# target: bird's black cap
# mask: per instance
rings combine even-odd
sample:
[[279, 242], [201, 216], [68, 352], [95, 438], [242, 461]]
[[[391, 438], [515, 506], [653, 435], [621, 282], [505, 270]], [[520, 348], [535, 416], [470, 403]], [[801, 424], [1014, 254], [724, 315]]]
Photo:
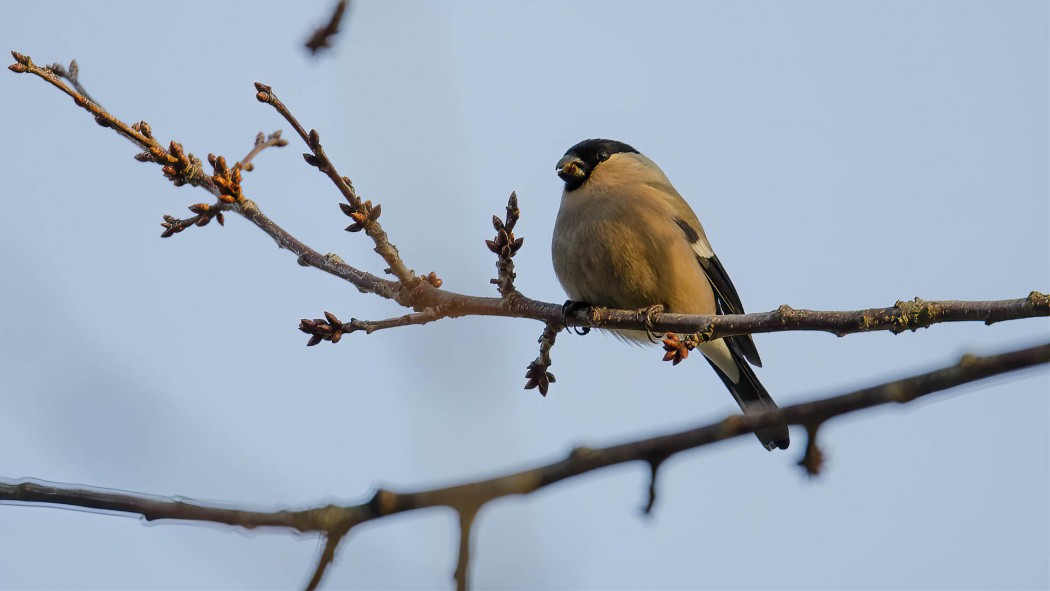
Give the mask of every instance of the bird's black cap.
[[[589, 139], [578, 143], [569, 149], [558, 165], [558, 174], [565, 182], [566, 191], [571, 191], [582, 185], [589, 177], [594, 168], [599, 164], [613, 155], [619, 153], [640, 153], [630, 145], [619, 141], [606, 139]], [[570, 160], [577, 162], [578, 169], [576, 174], [568, 174], [563, 168], [563, 164]]]

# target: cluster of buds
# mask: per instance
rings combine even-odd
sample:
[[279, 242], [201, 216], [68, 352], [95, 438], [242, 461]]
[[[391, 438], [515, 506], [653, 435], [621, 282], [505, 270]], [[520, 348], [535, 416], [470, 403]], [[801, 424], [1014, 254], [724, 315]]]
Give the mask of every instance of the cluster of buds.
[[333, 343], [338, 343], [345, 331], [343, 323], [332, 313], [324, 311], [325, 319], [301, 319], [299, 329], [303, 332], [312, 335], [306, 346], [313, 346], [325, 340]]
[[[167, 151], [158, 144], [151, 145], [146, 151], [136, 155], [135, 159], [141, 162], [155, 162], [161, 164], [164, 176], [173, 182], [174, 186], [182, 186], [194, 180], [200, 172], [200, 161], [193, 155], [185, 151], [181, 144], [172, 140]], [[138, 122], [131, 127], [148, 139], [152, 139], [151, 131], [149, 125], [144, 122]]]
[[[381, 214], [381, 204], [375, 204], [374, 206], [370, 200], [363, 201], [359, 198], [348, 199], [349, 203], [340, 203], [339, 206], [342, 212], [353, 220], [353, 223], [344, 229], [349, 232], [358, 232], [366, 228], [366, 225], [377, 220]], [[349, 184], [349, 178], [342, 179]]]
[[11, 55], [17, 62], [8, 66], [9, 70], [16, 73], [24, 73], [29, 71], [34, 65], [30, 57], [15, 51], [11, 51]]
[[687, 335], [684, 339], [680, 339], [675, 333], [667, 333], [662, 341], [665, 354], [662, 361], [671, 361], [675, 366], [688, 357], [689, 353], [697, 346], [698, 342], [697, 338], [693, 335]]
[[208, 224], [214, 218], [220, 225], [224, 225], [224, 217], [219, 204], [214, 204], [199, 203], [189, 206], [189, 210], [197, 215], [183, 220], [170, 215], [164, 215], [164, 221], [161, 225], [165, 229], [162, 233], [161, 238], [167, 238], [188, 228], [194, 226], [202, 227]]
[[512, 258], [522, 246], [524, 238], [518, 238], [514, 236], [513, 230], [520, 216], [520, 211], [518, 207], [516, 193], [512, 192], [508, 200], [506, 222], [494, 215], [492, 221], [496, 234], [493, 240], [485, 240], [486, 244], [490, 251], [496, 254], [499, 258], [497, 263], [498, 277], [489, 281], [496, 285], [501, 295], [506, 296], [515, 291], [513, 283], [516, 276], [513, 270], [513, 263]]
[[538, 358], [528, 365], [526, 375], [527, 382], [523, 389], [529, 390], [532, 389], [538, 389], [542, 396], [546, 396], [548, 392], [550, 384], [556, 382], [554, 374], [548, 371], [549, 365], [544, 363]]
[[208, 154], [208, 162], [213, 168], [214, 173], [210, 178], [220, 192], [219, 199], [226, 203], [240, 203], [244, 201], [244, 196], [241, 189], [241, 166], [239, 162], [232, 167], [228, 167], [224, 157]]

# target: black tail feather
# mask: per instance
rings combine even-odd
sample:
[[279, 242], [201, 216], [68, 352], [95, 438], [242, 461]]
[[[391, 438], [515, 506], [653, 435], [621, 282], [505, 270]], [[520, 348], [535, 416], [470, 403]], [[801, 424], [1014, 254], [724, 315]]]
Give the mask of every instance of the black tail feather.
[[[709, 360], [708, 361], [731, 393], [745, 414], [775, 410], [779, 408], [758, 379], [750, 365], [735, 348], [730, 347], [732, 354], [740, 375], [739, 382], [733, 382], [719, 367]], [[755, 434], [765, 448], [770, 451], [776, 448], [787, 449], [790, 441], [787, 424], [781, 424], [756, 430]]]

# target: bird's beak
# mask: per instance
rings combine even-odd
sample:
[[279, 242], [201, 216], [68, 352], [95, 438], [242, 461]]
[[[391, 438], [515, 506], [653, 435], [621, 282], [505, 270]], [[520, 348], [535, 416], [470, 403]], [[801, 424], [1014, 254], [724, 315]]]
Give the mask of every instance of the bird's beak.
[[565, 156], [556, 164], [556, 171], [558, 175], [563, 181], [568, 182], [572, 180], [578, 180], [586, 175], [582, 167], [583, 161], [575, 156]]

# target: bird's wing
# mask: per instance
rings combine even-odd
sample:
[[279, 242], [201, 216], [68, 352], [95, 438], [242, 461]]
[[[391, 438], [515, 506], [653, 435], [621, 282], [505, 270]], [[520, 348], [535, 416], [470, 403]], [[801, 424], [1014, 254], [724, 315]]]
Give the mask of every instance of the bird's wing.
[[[726, 271], [713, 251], [694, 214], [685, 219], [687, 216], [677, 217], [673, 220], [680, 227], [696, 256], [698, 263], [704, 271], [713, 289], [719, 314], [744, 314], [744, 309], [737, 291]], [[731, 348], [735, 348], [752, 364], [761, 367], [761, 360], [751, 335], [737, 335], [725, 339]]]
[[[717, 256], [713, 254], [709, 257], [696, 256], [698, 261], [705, 272], [715, 292], [717, 306], [720, 314], [743, 314], [744, 310], [738, 294], [733, 284]], [[751, 335], [737, 335], [727, 339], [732, 347], [738, 347], [740, 351], [747, 360], [758, 367], [762, 365], [760, 357]]]

